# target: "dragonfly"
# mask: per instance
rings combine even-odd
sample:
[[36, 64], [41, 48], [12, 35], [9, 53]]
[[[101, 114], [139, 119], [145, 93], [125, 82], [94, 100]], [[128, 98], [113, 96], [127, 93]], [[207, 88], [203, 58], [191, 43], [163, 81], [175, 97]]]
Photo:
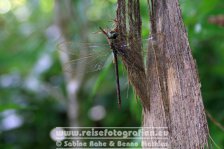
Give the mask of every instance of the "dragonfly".
[[[117, 40], [119, 33], [115, 30], [113, 30], [107, 31], [100, 27], [99, 28], [102, 33], [106, 36], [107, 42], [106, 44], [98, 43], [81, 43], [71, 42], [65, 43], [68, 47], [69, 51], [65, 51], [75, 56], [75, 59], [70, 61], [66, 64], [64, 66], [65, 71], [72, 72], [74, 67], [73, 66], [83, 65], [87, 68], [85, 68], [85, 73], [90, 72], [92, 72], [100, 70], [104, 67], [107, 60], [112, 51], [114, 62], [115, 69], [116, 85], [116, 89], [118, 106], [120, 109], [121, 105], [121, 100], [120, 83], [119, 76], [118, 59], [118, 55], [127, 59], [129, 59], [128, 57], [128, 53], [126, 52], [132, 52], [125, 49], [130, 47], [127, 43], [121, 43], [121, 42]], [[144, 41], [142, 42], [141, 39], [137, 39], [137, 41], [144, 43], [144, 46], [153, 38], [151, 37], [147, 39], [142, 40]], [[82, 50], [84, 51], [85, 48], [87, 52], [87, 54], [82, 54], [81, 51]], [[135, 62], [129, 62], [135, 65]], [[62, 46], [65, 44], [59, 44]], [[64, 49], [62, 48], [58, 47], [60, 48], [58, 49]], [[106, 50], [106, 49], [110, 49], [111, 50]], [[132, 66], [135, 67], [139, 67], [137, 66]]]
[[116, 45], [116, 41], [115, 41], [119, 34], [115, 31], [113, 31], [107, 32], [100, 27], [100, 29], [105, 36], [107, 37], [108, 43], [110, 46], [110, 50], [111, 48], [114, 58], [115, 69], [116, 83], [116, 87], [117, 93], [118, 103], [119, 109], [121, 106], [121, 100], [120, 85], [119, 78], [118, 61], [117, 54], [120, 53], [121, 55], [125, 55], [124, 49], [123, 51], [122, 48], [118, 49], [117, 49], [115, 45]]

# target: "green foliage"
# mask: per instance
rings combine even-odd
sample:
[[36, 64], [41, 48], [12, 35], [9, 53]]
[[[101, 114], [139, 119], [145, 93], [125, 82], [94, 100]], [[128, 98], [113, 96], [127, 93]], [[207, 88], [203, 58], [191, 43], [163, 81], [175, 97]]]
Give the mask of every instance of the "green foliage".
[[[50, 132], [54, 127], [61, 126], [68, 126], [68, 120], [66, 114], [66, 109], [67, 98], [62, 70], [62, 66], [59, 61], [58, 53], [56, 46], [58, 44], [49, 33], [55, 18], [54, 9], [54, 2], [51, 0], [32, 1], [20, 0], [4, 0], [4, 6], [0, 5], [0, 44], [0, 62], [0, 138], [0, 148], [6, 149], [15, 148], [21, 149], [28, 148], [55, 148], [55, 143], [50, 137]], [[210, 16], [224, 13], [223, 9], [224, 4], [222, 0], [212, 0], [188, 1], [180, 0], [180, 5], [182, 9], [184, 22], [188, 32], [190, 42], [194, 57], [197, 61], [202, 87], [203, 100], [207, 111], [211, 113], [219, 122], [223, 122], [224, 112], [224, 91], [224, 44], [223, 40], [224, 32], [224, 28], [209, 24], [208, 19]], [[79, 101], [79, 122], [80, 126], [141, 126], [141, 107], [140, 102], [136, 97], [128, 83], [124, 69], [120, 69], [122, 101], [122, 108], [118, 109], [115, 85], [114, 67], [109, 61], [107, 67], [103, 70], [97, 73], [92, 74], [87, 74], [78, 95]], [[80, 30], [83, 21], [88, 21], [89, 40], [94, 41], [93, 37], [100, 40], [104, 37], [99, 34], [92, 34], [99, 31], [98, 27], [109, 28], [113, 26], [111, 21], [114, 19], [116, 7], [116, 1], [112, 0], [94, 0], [89, 4], [83, 14], [83, 1], [79, 0], [75, 0], [72, 6], [75, 11], [75, 17], [70, 19], [77, 19], [68, 25], [68, 32], [70, 39], [80, 40]], [[224, 147], [224, 133], [208, 118], [211, 137], [219, 146]], [[142, 35], [147, 38], [149, 31], [149, 25], [147, 5], [145, 0], [141, 5], [141, 13], [143, 22]], [[95, 120], [90, 116], [91, 109], [95, 106], [102, 106], [106, 115], [100, 120]], [[17, 126], [13, 128], [8, 128], [4, 125], [11, 116], [16, 117], [17, 122]], [[122, 68], [121, 62], [118, 68]]]

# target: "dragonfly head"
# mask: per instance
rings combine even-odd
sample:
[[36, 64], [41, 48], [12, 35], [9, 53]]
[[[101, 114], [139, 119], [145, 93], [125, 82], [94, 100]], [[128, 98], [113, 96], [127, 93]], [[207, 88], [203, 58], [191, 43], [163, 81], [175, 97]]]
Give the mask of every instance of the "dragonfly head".
[[109, 33], [108, 31], [108, 35], [109, 39], [116, 39], [117, 38], [119, 34], [118, 33], [114, 31], [110, 31]]

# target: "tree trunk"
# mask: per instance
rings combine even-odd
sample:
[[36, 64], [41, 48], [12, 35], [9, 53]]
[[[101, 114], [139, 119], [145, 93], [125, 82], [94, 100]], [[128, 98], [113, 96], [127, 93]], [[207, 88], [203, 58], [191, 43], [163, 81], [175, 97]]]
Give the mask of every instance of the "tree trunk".
[[[195, 61], [192, 56], [186, 31], [183, 23], [179, 6], [178, 0], [152, 0], [148, 3], [150, 7], [151, 32], [153, 36], [153, 40], [149, 43], [147, 60], [146, 73], [132, 69], [124, 59], [124, 63], [127, 69], [130, 82], [132, 83], [138, 96], [140, 97], [143, 104], [143, 127], [158, 127], [153, 130], [162, 129], [168, 131], [168, 140], [155, 139], [152, 135], [152, 138], [147, 140], [143, 140], [144, 146], [147, 149], [147, 144], [151, 144], [151, 147], [160, 147], [159, 143], [167, 143], [168, 147], [172, 149], [181, 148], [185, 149], [192, 148], [192, 149], [208, 147], [208, 127], [200, 89], [200, 84]], [[128, 42], [135, 42], [129, 39], [140, 37], [141, 23], [139, 12], [139, 0], [128, 0], [128, 15], [129, 25], [125, 23], [126, 8], [124, 0], [118, 0], [117, 18], [120, 34], [126, 35], [127, 30], [129, 38]], [[138, 53], [135, 57], [141, 62], [143, 58]], [[135, 52], [137, 48], [134, 47], [128, 52], [136, 54]], [[129, 31], [128, 32], [126, 26], [130, 26]], [[130, 21], [130, 19], [135, 21], [136, 22]], [[129, 32], [133, 30], [134, 33]]]

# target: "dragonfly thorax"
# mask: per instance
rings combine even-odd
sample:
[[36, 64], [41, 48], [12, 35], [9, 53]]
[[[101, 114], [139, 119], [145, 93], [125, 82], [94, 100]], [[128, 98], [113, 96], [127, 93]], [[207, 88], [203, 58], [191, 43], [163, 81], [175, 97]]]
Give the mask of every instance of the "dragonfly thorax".
[[109, 39], [116, 39], [119, 34], [118, 33], [114, 31], [111, 31], [107, 33]]

